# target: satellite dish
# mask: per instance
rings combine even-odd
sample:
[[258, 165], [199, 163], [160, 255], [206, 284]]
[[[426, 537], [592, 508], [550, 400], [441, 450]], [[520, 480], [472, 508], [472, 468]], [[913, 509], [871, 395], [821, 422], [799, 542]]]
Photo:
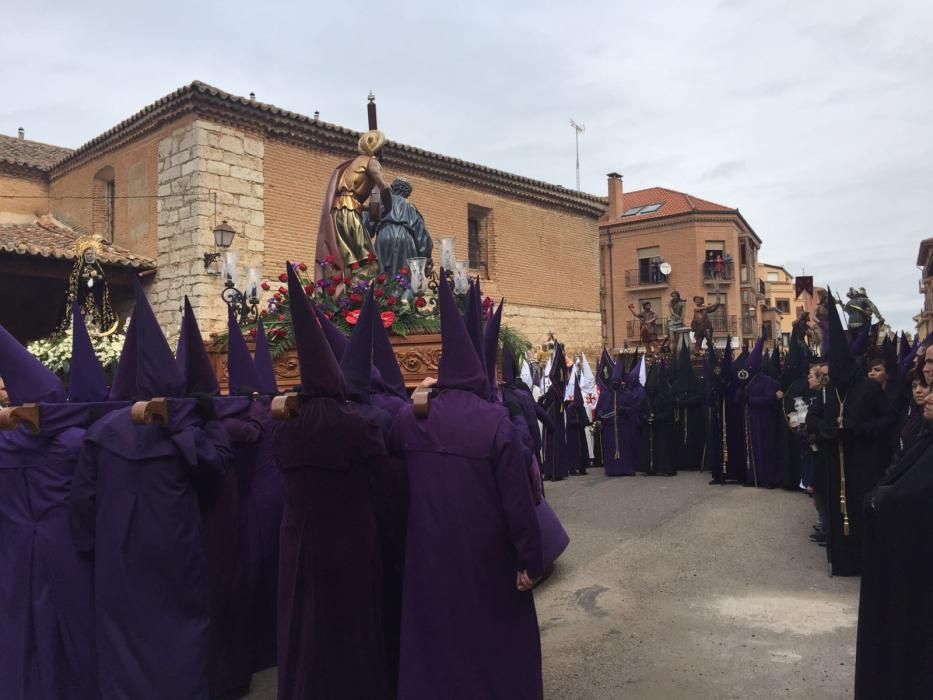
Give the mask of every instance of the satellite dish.
[[672, 266], [667, 262], [662, 262], [659, 266], [659, 270], [662, 274], [666, 275], [670, 274], [672, 270]]

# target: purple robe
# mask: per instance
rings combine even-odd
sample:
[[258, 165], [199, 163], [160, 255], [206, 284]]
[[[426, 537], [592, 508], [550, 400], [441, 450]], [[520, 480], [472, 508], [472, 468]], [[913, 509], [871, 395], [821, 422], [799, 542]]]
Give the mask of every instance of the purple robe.
[[640, 465], [640, 406], [634, 394], [623, 386], [616, 386], [616, 388], [608, 387], [601, 393], [594, 412], [602, 423], [601, 436], [605, 472], [607, 476], [634, 476]]
[[97, 700], [99, 694], [94, 634], [92, 561], [78, 553], [71, 538], [67, 500], [86, 426], [94, 417], [88, 413], [89, 405], [40, 404], [41, 433], [37, 435], [25, 428], [0, 433], [0, 685], [3, 697], [13, 700], [56, 700], [60, 699]]
[[207, 668], [210, 643], [210, 607], [209, 580], [196, 484], [224, 471], [230, 457], [229, 443], [220, 422], [201, 419], [193, 399], [171, 399], [168, 426], [132, 424], [128, 408], [111, 413], [88, 429], [71, 489], [71, 511], [74, 539], [80, 551], [93, 552], [96, 642], [101, 698], [168, 699], [208, 698]]
[[775, 393], [780, 390], [780, 384], [773, 378], [763, 373], [758, 373], [750, 379], [747, 387], [748, 421], [752, 465], [756, 473], [748, 472], [749, 483], [753, 483], [756, 475], [758, 486], [779, 487], [782, 482], [778, 440], [778, 422], [781, 418], [781, 407]]
[[505, 410], [469, 392], [449, 388], [440, 392], [432, 401], [427, 419], [416, 418], [411, 408], [399, 413], [392, 429], [390, 444], [392, 451], [405, 457], [409, 475], [410, 500], [404, 583], [399, 698], [403, 700], [501, 698], [542, 698], [540, 639], [532, 591], [518, 592], [515, 573], [525, 569], [532, 578], [542, 575], [541, 537], [519, 437]]
[[568, 454], [569, 450], [562, 389], [558, 386], [552, 385], [542, 401], [550, 423], [553, 428], [546, 428], [543, 437], [543, 453], [542, 470], [546, 478], [557, 481], [565, 478], [568, 474]]
[[341, 400], [321, 397], [305, 400], [297, 418], [279, 424], [275, 435], [276, 454], [285, 478], [285, 504], [281, 529], [278, 610], [278, 696], [281, 700], [363, 698], [374, 700], [391, 697], [384, 638], [382, 554], [372, 483], [374, 465], [386, 459], [385, 443], [378, 427]]
[[240, 556], [244, 564], [247, 594], [245, 606], [246, 634], [250, 650], [250, 665], [253, 672], [276, 666], [276, 645], [277, 593], [279, 554], [279, 533], [284, 503], [284, 480], [275, 460], [273, 439], [276, 424], [272, 422], [267, 399], [248, 400], [246, 410], [237, 410], [235, 404], [218, 406], [218, 413], [230, 438], [233, 449], [233, 468], [237, 477]]

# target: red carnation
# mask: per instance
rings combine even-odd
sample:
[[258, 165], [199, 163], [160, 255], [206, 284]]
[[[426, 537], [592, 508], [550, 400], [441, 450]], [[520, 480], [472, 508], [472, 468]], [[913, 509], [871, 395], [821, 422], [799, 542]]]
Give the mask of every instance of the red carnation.
[[288, 281], [288, 277], [287, 273], [281, 273], [278, 278], [280, 282], [285, 283]]
[[349, 265], [351, 270], [356, 270], [360, 268], [360, 263], [355, 261]]
[[396, 319], [396, 314], [390, 311], [386, 311], [379, 314], [385, 328], [387, 329], [391, 327], [394, 323]]
[[371, 261], [376, 260], [377, 256], [374, 252], [370, 251], [368, 254], [367, 259]]
[[280, 286], [278, 290], [279, 294], [285, 295], [289, 293], [287, 288], [288, 287]]
[[270, 290], [270, 285], [267, 281], [263, 281], [261, 284], [261, 288], [266, 291]]
[[269, 313], [270, 312], [266, 309], [264, 309], [260, 311], [260, 316], [265, 317], [267, 317]]
[[276, 292], [273, 296], [273, 298], [276, 300], [274, 301], [281, 302], [282, 300], [282, 296], [280, 293]]
[[343, 280], [343, 276], [340, 274], [336, 274], [331, 277], [331, 281], [335, 284], [340, 284]]
[[249, 331], [248, 334], [250, 338], [255, 338], [257, 335], [257, 329], [254, 328]]
[[353, 280], [352, 276], [348, 275], [347, 274], [344, 278], [344, 282], [347, 286], [351, 284]]
[[334, 296], [337, 290], [333, 287], [328, 287], [327, 290], [327, 294], [330, 296]]
[[283, 322], [286, 320], [286, 316], [283, 314], [278, 314], [277, 316], [277, 320], [281, 322]]
[[303, 262], [298, 264], [298, 269], [303, 272], [307, 270], [307, 265]]
[[399, 270], [400, 274], [406, 275], [410, 274], [410, 268], [406, 266], [402, 266]]
[[386, 301], [388, 306], [395, 306], [397, 303], [397, 298], [394, 296], [389, 296]]
[[386, 280], [386, 275], [381, 273], [375, 277], [376, 281], [376, 282], [381, 284], [385, 282]]
[[383, 289], [381, 287], [377, 287], [374, 291], [374, 296], [377, 298], [381, 298], [383, 297], [385, 293]]
[[415, 302], [416, 307], [418, 308], [422, 308], [426, 306], [427, 302], [425, 298], [423, 297], [418, 297]]
[[349, 298], [352, 303], [360, 303], [364, 300], [363, 299], [361, 295], [357, 293], [349, 294]]
[[358, 321], [360, 310], [351, 310], [344, 313], [344, 318], [347, 323], [351, 325], [355, 325]]
[[334, 258], [331, 254], [327, 256], [326, 255], [323, 261], [326, 265], [330, 265], [334, 263]]
[[314, 285], [309, 283], [304, 286], [304, 290], [306, 294], [307, 295], [312, 295], [315, 289]]

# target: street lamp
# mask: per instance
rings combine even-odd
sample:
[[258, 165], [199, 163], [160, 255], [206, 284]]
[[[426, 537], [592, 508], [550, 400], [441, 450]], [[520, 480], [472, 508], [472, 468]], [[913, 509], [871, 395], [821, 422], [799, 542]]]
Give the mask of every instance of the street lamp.
[[203, 257], [205, 270], [213, 263], [223, 256], [223, 252], [231, 246], [237, 232], [228, 224], [227, 220], [223, 220], [222, 223], [216, 226], [213, 231], [215, 247], [219, 249], [217, 252], [205, 253]]

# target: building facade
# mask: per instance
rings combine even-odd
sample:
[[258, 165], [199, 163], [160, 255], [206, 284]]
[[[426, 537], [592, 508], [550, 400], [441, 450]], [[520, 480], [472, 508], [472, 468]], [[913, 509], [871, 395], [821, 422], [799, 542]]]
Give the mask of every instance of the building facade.
[[776, 343], [786, 348], [790, 346], [790, 339], [793, 323], [806, 306], [802, 303], [798, 303], [795, 297], [795, 288], [794, 277], [782, 266], [760, 262], [758, 268], [759, 282], [763, 285], [764, 295], [761, 305], [762, 326], [760, 334], [770, 344]]
[[738, 210], [701, 199], [692, 195], [658, 187], [625, 193], [621, 176], [612, 172], [608, 177], [608, 210], [600, 220], [600, 292], [603, 341], [609, 347], [617, 349], [638, 344], [640, 324], [629, 307], [639, 310], [646, 301], [659, 316], [658, 326], [662, 337], [669, 314], [670, 293], [677, 291], [687, 302], [685, 321], [688, 325], [692, 317], [693, 297], [702, 296], [707, 303], [719, 301], [720, 306], [711, 316], [717, 345], [722, 346], [731, 334], [734, 343], [756, 340], [760, 329], [759, 307], [765, 291], [759, 283], [757, 261], [761, 240]]
[[[77, 233], [98, 233], [114, 248], [151, 263], [147, 292], [161, 324], [169, 335], [177, 326], [184, 294], [189, 296], [205, 333], [224, 329], [226, 316], [218, 264], [205, 264], [205, 254], [215, 253], [213, 229], [224, 220], [237, 232], [231, 249], [237, 251], [239, 272], [256, 267], [266, 278], [277, 278], [287, 260], [312, 263], [323, 197], [334, 167], [355, 154], [358, 132], [195, 82], [161, 99], [73, 151], [62, 150], [33, 181], [0, 181], [0, 212], [12, 207], [10, 193], [29, 186], [36, 202], [29, 216], [46, 215]], [[389, 141], [381, 160], [388, 180], [403, 175], [413, 186], [411, 201], [418, 206], [435, 241], [444, 236], [455, 236], [458, 258], [470, 261], [472, 273], [481, 277], [485, 293], [506, 299], [505, 320], [535, 343], [543, 342], [551, 331], [572, 349], [592, 350], [600, 345], [598, 219], [605, 209], [604, 199]], [[573, 285], [546, 279], [551, 263]]]
[[923, 296], [923, 303], [920, 313], [913, 318], [916, 324], [918, 336], [922, 339], [928, 337], [933, 330], [933, 238], [922, 240], [918, 251], [917, 264], [921, 271], [921, 275], [918, 292]]

